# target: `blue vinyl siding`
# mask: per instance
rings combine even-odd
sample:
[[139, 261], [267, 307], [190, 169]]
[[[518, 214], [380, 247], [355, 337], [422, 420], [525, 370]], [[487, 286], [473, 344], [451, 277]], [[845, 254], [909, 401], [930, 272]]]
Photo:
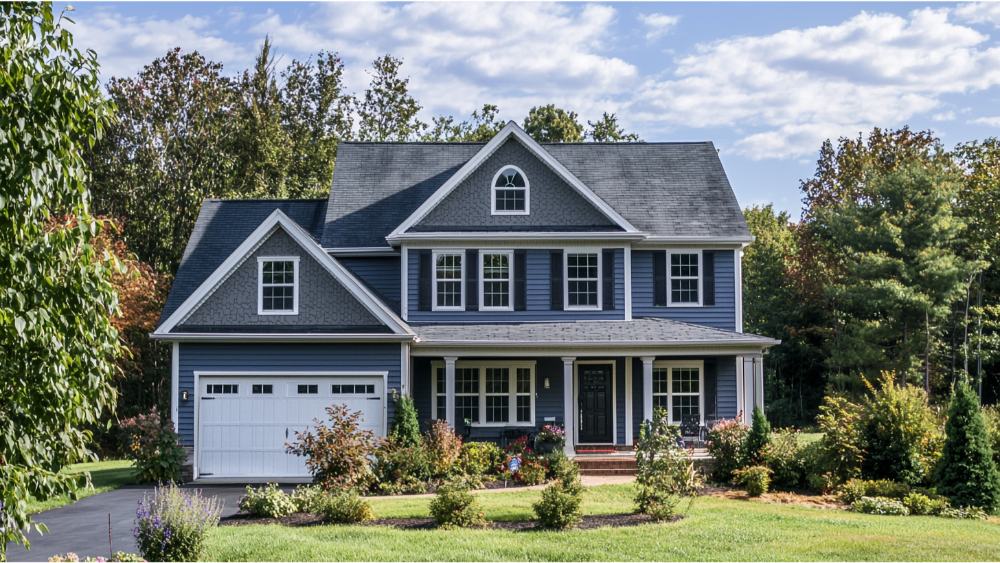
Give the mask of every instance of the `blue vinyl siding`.
[[339, 262], [349, 269], [353, 274], [379, 294], [395, 312], [400, 313], [401, 289], [400, 257], [352, 257], [336, 258]]
[[632, 251], [632, 309], [633, 317], [650, 317], [663, 318], [729, 330], [735, 330], [736, 300], [734, 254], [732, 250], [715, 250], [715, 280], [716, 302], [715, 306], [689, 307], [676, 307], [654, 306], [653, 251]]
[[409, 253], [408, 284], [408, 321], [416, 323], [425, 322], [443, 323], [456, 322], [491, 322], [583, 320], [591, 319], [602, 320], [624, 320], [624, 249], [615, 249], [615, 296], [616, 310], [584, 311], [550, 311], [550, 249], [529, 249], [526, 253], [526, 310], [493, 312], [473, 311], [419, 311], [419, 280], [418, 276], [419, 254], [412, 249]]
[[717, 359], [717, 415], [721, 418], [731, 419], [737, 417], [737, 360], [735, 356], [724, 356]]
[[[274, 371], [277, 376], [284, 371], [388, 371], [387, 386], [387, 422], [391, 421], [393, 410], [390, 391], [400, 389], [400, 377], [401, 348], [399, 343], [302, 344], [298, 343], [181, 343], [179, 353], [179, 392], [188, 391], [191, 397], [198, 397], [193, 388], [195, 371]], [[180, 402], [178, 416], [178, 430], [187, 446], [194, 443], [194, 400]]]

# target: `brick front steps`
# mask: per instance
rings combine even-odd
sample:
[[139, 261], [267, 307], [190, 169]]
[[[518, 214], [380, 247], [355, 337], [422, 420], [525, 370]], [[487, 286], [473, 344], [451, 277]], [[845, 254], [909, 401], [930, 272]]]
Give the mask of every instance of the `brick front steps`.
[[[601, 452], [577, 448], [575, 460], [580, 468], [581, 475], [598, 476], [621, 476], [636, 475], [637, 467], [633, 451]], [[705, 450], [699, 448], [694, 451], [693, 460], [696, 469], [705, 474], [711, 473], [714, 465], [714, 461]]]

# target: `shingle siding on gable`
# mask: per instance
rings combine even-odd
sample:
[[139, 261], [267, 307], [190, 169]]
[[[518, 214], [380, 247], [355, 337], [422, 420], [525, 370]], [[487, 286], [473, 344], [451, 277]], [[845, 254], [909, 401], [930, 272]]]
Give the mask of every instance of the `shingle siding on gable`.
[[654, 306], [653, 259], [653, 251], [636, 250], [632, 252], [632, 281], [633, 317], [655, 317], [681, 321], [734, 331], [736, 324], [734, 257], [733, 250], [715, 250], [716, 305], [712, 306], [690, 307], [674, 307]]
[[[563, 227], [606, 227], [610, 230], [621, 231], [617, 226], [519, 142], [510, 138], [474, 172], [462, 182], [417, 224], [417, 230], [427, 231], [437, 227], [452, 229], [463, 226], [477, 231], [484, 228]], [[530, 215], [492, 215], [492, 181], [497, 172], [507, 165], [514, 165], [522, 170], [530, 185]]]
[[[178, 327], [179, 331], [196, 327], [280, 326], [343, 327], [367, 326], [382, 327], [382, 323], [349, 291], [282, 229], [278, 229], [224, 281], [218, 289]], [[299, 256], [298, 315], [258, 315], [258, 257]]]
[[576, 320], [624, 320], [624, 249], [615, 249], [615, 296], [616, 308], [611, 310], [567, 311], [554, 311], [550, 309], [550, 249], [527, 249], [526, 254], [526, 311], [418, 311], [419, 297], [418, 293], [419, 281], [419, 254], [411, 248], [409, 252], [408, 283], [408, 321], [412, 323], [485, 322], [545, 321]]

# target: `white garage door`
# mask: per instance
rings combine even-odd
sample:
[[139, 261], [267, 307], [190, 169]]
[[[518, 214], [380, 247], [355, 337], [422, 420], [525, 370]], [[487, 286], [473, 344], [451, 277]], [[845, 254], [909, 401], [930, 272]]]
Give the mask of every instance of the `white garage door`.
[[273, 478], [310, 476], [305, 464], [305, 458], [285, 453], [285, 443], [295, 441], [295, 431], [301, 432], [315, 426], [314, 418], [328, 424], [327, 406], [344, 404], [352, 411], [362, 412], [362, 429], [370, 430], [378, 436], [384, 436], [384, 394], [382, 377], [315, 377], [266, 376], [224, 377], [200, 377], [198, 396], [199, 452], [197, 469], [201, 478], [234, 477]]

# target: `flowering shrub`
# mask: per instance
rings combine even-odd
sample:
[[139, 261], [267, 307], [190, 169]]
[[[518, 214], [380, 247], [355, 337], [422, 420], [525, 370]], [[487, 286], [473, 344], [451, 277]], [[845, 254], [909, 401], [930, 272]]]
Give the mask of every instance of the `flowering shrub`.
[[317, 484], [308, 486], [299, 485], [290, 497], [295, 507], [294, 512], [312, 512], [311, 508], [314, 501], [325, 493], [325, 486]]
[[902, 503], [907, 507], [911, 515], [926, 515], [937, 516], [944, 510], [949, 508], [948, 502], [941, 497], [933, 499], [923, 494], [914, 492], [902, 499]]
[[187, 493], [171, 483], [168, 487], [156, 487], [151, 498], [147, 496], [140, 500], [136, 512], [136, 526], [133, 531], [140, 554], [146, 559], [157, 561], [196, 561], [202, 554], [206, 532], [218, 523], [223, 504], [215, 498], [205, 499], [199, 490]]
[[556, 425], [545, 425], [535, 438], [536, 442], [563, 444], [565, 441], [565, 433], [563, 427]]
[[51, 563], [103, 563], [107, 562], [118, 563], [145, 563], [147, 560], [135, 554], [119, 551], [114, 553], [113, 557], [109, 560], [102, 557], [89, 557], [82, 559], [75, 553], [69, 552], [64, 555], [56, 555], [46, 560]]
[[902, 502], [882, 497], [867, 497], [862, 497], [851, 506], [852, 511], [856, 512], [869, 514], [890, 515], [909, 516], [909, 510]]
[[944, 518], [961, 519], [966, 519], [987, 520], [987, 513], [983, 510], [977, 507], [957, 508], [948, 507], [941, 510], [937, 515]]
[[470, 493], [470, 485], [466, 479], [462, 478], [448, 482], [437, 489], [437, 496], [430, 502], [430, 513], [439, 527], [446, 529], [460, 527], [484, 526], [486, 521], [475, 496]]
[[636, 458], [637, 466], [636, 481], [637, 493], [635, 499], [637, 512], [648, 514], [659, 520], [667, 520], [675, 514], [677, 506], [683, 497], [688, 497], [693, 501], [703, 484], [701, 476], [695, 471], [693, 462], [685, 451], [676, 445], [679, 434], [678, 427], [670, 425], [666, 409], [656, 407], [652, 421], [643, 421], [636, 449]]
[[495, 443], [489, 442], [472, 442], [463, 444], [460, 456], [460, 460], [462, 464], [463, 470], [466, 475], [479, 475], [495, 473], [497, 468], [500, 464], [504, 455], [503, 451]]
[[149, 415], [141, 415], [122, 421], [119, 426], [123, 444], [123, 449], [138, 470], [137, 482], [165, 482], [174, 480], [177, 476], [186, 455], [180, 444], [181, 438], [174, 430], [172, 423], [167, 420], [162, 420], [154, 405]]
[[432, 423], [428, 432], [423, 435], [423, 444], [432, 476], [437, 477], [444, 477], [453, 471], [453, 466], [458, 459], [462, 449], [462, 438], [456, 435], [454, 431], [448, 428], [446, 421], [439, 420]]
[[731, 480], [733, 471], [741, 468], [744, 443], [750, 430], [748, 426], [739, 421], [743, 413], [735, 419], [718, 421], [714, 427], [708, 432], [708, 440], [706, 445], [709, 453], [715, 460], [713, 475], [714, 481], [727, 482]]
[[318, 483], [329, 483], [340, 488], [366, 488], [373, 483], [374, 477], [370, 465], [380, 441], [371, 431], [360, 429], [361, 411], [350, 413], [345, 405], [335, 405], [326, 408], [331, 424], [329, 428], [316, 418], [315, 435], [307, 430], [304, 434], [296, 431], [296, 443], [285, 445], [288, 453], [306, 457], [306, 465]]
[[297, 507], [295, 501], [274, 484], [268, 484], [255, 490], [250, 485], [246, 486], [246, 495], [239, 501], [239, 509], [254, 515], [275, 518], [289, 515], [295, 512]]
[[357, 491], [353, 489], [346, 490], [332, 490], [320, 495], [313, 500], [310, 507], [310, 511], [322, 515], [324, 523], [358, 523], [373, 520], [374, 516], [371, 506], [367, 501], [360, 497]]
[[546, 481], [547, 468], [544, 462], [532, 456], [526, 455], [522, 457], [521, 465], [518, 472], [514, 476], [516, 480], [521, 482], [527, 486], [539, 485]]
[[772, 470], [765, 466], [753, 466], [742, 469], [733, 472], [735, 482], [744, 486], [750, 498], [759, 497], [768, 491]]

